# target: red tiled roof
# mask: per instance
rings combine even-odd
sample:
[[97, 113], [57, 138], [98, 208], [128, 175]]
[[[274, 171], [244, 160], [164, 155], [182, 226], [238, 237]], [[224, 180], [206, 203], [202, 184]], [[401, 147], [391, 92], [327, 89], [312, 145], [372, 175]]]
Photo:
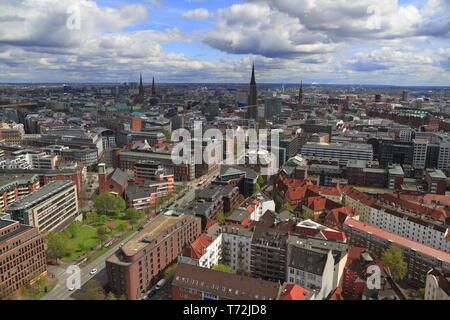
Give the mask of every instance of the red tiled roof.
[[213, 241], [212, 237], [206, 234], [201, 234], [198, 238], [191, 243], [190, 248], [191, 246], [191, 251], [190, 256], [193, 258], [200, 258], [206, 253], [206, 249]]
[[326, 240], [333, 239], [340, 241], [346, 241], [347, 238], [344, 232], [328, 230], [320, 230], [321, 234], [325, 237]]
[[343, 224], [363, 232], [370, 233], [372, 237], [376, 237], [381, 239], [388, 240], [397, 245], [401, 247], [414, 250], [422, 254], [430, 257], [439, 259], [448, 264], [450, 264], [450, 253], [440, 250], [434, 248], [412, 240], [401, 236], [396, 234], [362, 222], [351, 218], [349, 218]]
[[290, 284], [286, 285], [282, 293], [281, 294], [280, 300], [305, 300], [306, 296], [308, 295], [310, 291], [296, 284]]
[[363, 252], [367, 250], [366, 248], [357, 247], [351, 246], [349, 246], [347, 259], [346, 266], [350, 266], [352, 265], [354, 261], [358, 260]]
[[207, 221], [206, 226], [205, 228], [208, 233], [211, 229], [212, 229], [219, 224], [219, 222], [215, 220], [210, 219], [210, 220]]

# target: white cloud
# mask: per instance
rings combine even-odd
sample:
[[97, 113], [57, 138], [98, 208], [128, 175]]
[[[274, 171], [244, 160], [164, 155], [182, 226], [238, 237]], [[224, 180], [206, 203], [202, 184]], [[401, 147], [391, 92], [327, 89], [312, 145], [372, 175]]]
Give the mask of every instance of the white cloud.
[[206, 9], [202, 8], [198, 8], [196, 9], [184, 12], [182, 15], [183, 18], [187, 19], [200, 20], [204, 20], [208, 19], [211, 15], [211, 13]]

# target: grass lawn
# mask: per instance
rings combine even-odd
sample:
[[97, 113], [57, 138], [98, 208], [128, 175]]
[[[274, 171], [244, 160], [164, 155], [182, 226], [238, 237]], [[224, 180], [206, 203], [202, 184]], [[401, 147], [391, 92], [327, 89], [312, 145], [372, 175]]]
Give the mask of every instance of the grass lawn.
[[144, 226], [147, 222], [145, 218], [143, 221], [138, 224], [132, 229], [127, 230], [122, 233], [118, 241], [113, 246], [105, 247], [101, 248], [98, 250], [92, 255], [87, 258], [89, 259], [79, 266], [83, 267], [87, 265], [105, 253], [112, 248], [117, 246], [120, 242], [122, 240], [128, 237], [140, 227]]
[[[71, 249], [71, 253], [67, 256], [63, 257], [63, 261], [69, 262], [73, 261], [77, 259], [88, 252], [93, 248], [100, 244], [100, 241], [97, 236], [97, 230], [93, 227], [82, 225], [80, 228], [80, 230], [74, 238], [67, 238], [68, 247]], [[82, 246], [85, 246], [87, 250], [83, 251], [81, 249]]]
[[[39, 300], [44, 296], [54, 289], [57, 283], [57, 281], [48, 279], [49, 278], [42, 278], [35, 283], [30, 287], [23, 288], [21, 292], [21, 300]], [[46, 286], [47, 288], [47, 293], [45, 290]]]

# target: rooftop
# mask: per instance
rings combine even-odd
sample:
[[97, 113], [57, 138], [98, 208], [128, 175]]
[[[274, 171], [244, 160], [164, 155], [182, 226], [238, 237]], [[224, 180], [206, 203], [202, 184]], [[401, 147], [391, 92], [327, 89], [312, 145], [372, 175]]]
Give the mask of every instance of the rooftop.
[[177, 223], [187, 218], [187, 216], [182, 214], [180, 215], [169, 215], [164, 214], [160, 215], [142, 230], [140, 231], [131, 239], [122, 246], [122, 252], [128, 256], [132, 256], [147, 246], [149, 242], [141, 241], [144, 239], [155, 239], [163, 232]]
[[369, 234], [374, 237], [389, 241], [397, 245], [407, 249], [412, 250], [432, 258], [438, 259], [449, 265], [450, 265], [450, 253], [445, 252], [404, 237], [391, 232], [387, 231], [366, 223], [349, 218], [343, 224], [352, 228]]
[[177, 268], [173, 282], [173, 285], [190, 288], [194, 288], [217, 295], [221, 297], [226, 297], [235, 300], [272, 300], [277, 299], [280, 288], [278, 283], [256, 279], [205, 268], [189, 264], [180, 263]]
[[55, 180], [57, 181], [52, 181], [35, 191], [16, 201], [7, 207], [6, 210], [15, 210], [26, 209], [33, 206], [38, 203], [53, 196], [59, 192], [73, 185], [73, 182], [70, 180]]

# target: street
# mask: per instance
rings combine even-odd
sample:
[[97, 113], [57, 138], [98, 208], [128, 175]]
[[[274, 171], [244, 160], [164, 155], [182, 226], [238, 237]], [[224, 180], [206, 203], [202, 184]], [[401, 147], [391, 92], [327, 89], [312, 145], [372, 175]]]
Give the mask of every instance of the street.
[[[71, 291], [67, 288], [66, 281], [70, 274], [66, 272], [67, 268], [71, 265], [65, 265], [61, 266], [48, 266], [49, 274], [53, 275], [58, 279], [58, 283], [53, 290], [42, 298], [41, 300], [74, 300], [79, 290]], [[118, 248], [118, 243], [109, 250], [94, 261], [81, 269], [81, 287], [90, 280], [93, 279], [97, 280], [101, 286], [105, 286], [107, 283], [107, 277], [105, 267], [105, 262]], [[188, 189], [183, 197], [176, 201], [169, 207], [166, 209], [180, 209], [189, 202], [194, 200], [198, 182], [202, 179], [206, 179], [208, 185], [215, 177], [217, 170], [205, 176], [188, 183]], [[170, 299], [170, 286], [168, 283], [165, 287], [155, 294], [155, 299], [162, 300]], [[137, 231], [120, 242], [126, 242], [138, 233]], [[99, 271], [94, 275], [90, 275], [91, 270], [95, 268]], [[153, 223], [152, 219], [149, 223]]]

